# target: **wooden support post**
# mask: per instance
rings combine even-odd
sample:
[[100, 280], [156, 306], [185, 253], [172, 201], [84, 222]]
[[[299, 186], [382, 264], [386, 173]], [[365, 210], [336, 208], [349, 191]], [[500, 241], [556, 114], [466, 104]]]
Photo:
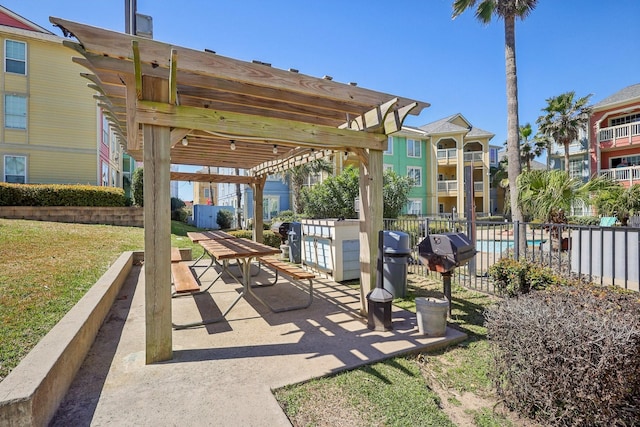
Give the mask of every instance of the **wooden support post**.
[[253, 185], [253, 240], [260, 243], [263, 243], [263, 196], [267, 175], [261, 175], [254, 181]]
[[[144, 231], [145, 253], [144, 267], [145, 271], [145, 313], [146, 335], [146, 364], [154, 363], [172, 359], [171, 272], [170, 172], [170, 153], [171, 137], [170, 128], [144, 124], [143, 135], [144, 184]], [[143, 98], [166, 102], [169, 98], [169, 87], [166, 80], [148, 77], [143, 78]]]
[[360, 169], [360, 226], [359, 231], [361, 271], [360, 276], [360, 293], [361, 313], [366, 315], [367, 309], [366, 295], [376, 286], [376, 263], [378, 252], [378, 232], [383, 229], [383, 152], [379, 150], [361, 150], [359, 156], [361, 160]]

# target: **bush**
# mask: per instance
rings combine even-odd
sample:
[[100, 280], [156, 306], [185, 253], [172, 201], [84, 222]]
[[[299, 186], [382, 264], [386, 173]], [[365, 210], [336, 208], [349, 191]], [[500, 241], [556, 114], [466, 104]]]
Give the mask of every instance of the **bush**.
[[100, 207], [109, 206], [126, 206], [126, 199], [122, 188], [83, 185], [35, 184], [18, 184], [0, 183], [0, 206], [96, 206]]
[[490, 374], [499, 395], [510, 408], [545, 425], [573, 426], [584, 425], [594, 426], [637, 425], [640, 415], [640, 303], [638, 295], [622, 294], [611, 289], [592, 286], [555, 287], [550, 291], [533, 292], [516, 299], [507, 299], [486, 311], [488, 334], [494, 359], [494, 366]]
[[570, 216], [568, 219], [568, 223], [571, 224], [581, 225], [588, 226], [596, 226], [600, 224], [600, 218], [596, 216]]
[[502, 258], [494, 264], [488, 269], [488, 275], [493, 281], [494, 285], [498, 292], [505, 296], [512, 297], [528, 293], [532, 290], [538, 290], [545, 289], [551, 286], [566, 284], [565, 280], [555, 275], [551, 269], [529, 261], [517, 261], [511, 258]]
[[143, 168], [138, 168], [134, 170], [132, 178], [132, 187], [131, 192], [134, 205], [142, 207], [144, 206], [144, 183]]
[[[276, 234], [266, 229], [263, 233], [263, 240], [264, 244], [272, 247], [279, 248], [281, 243], [280, 238]], [[251, 230], [238, 230], [234, 231], [231, 231], [228, 233], [236, 237], [241, 238], [253, 239], [253, 234]]]
[[218, 210], [216, 221], [220, 228], [223, 229], [230, 229], [234, 219], [234, 215], [232, 211], [226, 210], [220, 210], [219, 212]]

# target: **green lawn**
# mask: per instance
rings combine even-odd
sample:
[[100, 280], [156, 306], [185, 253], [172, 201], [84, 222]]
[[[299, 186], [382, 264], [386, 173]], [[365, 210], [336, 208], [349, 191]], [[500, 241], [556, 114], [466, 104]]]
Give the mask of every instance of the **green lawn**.
[[[138, 228], [0, 219], [0, 382], [37, 343], [75, 304], [120, 255], [124, 251], [144, 249], [143, 228]], [[199, 255], [203, 250], [186, 238], [186, 232], [195, 229], [184, 224], [172, 222], [172, 244], [179, 247], [193, 247], [194, 255]]]
[[[351, 371], [276, 390], [276, 397], [295, 426], [373, 425], [400, 426], [452, 425], [507, 426], [516, 425], [501, 413], [493, 410], [496, 402], [487, 374], [490, 364], [489, 351], [483, 317], [483, 309], [496, 300], [492, 297], [454, 286], [453, 314], [450, 323], [469, 335], [469, 339], [459, 345], [433, 353], [399, 357]], [[87, 291], [123, 251], [143, 249], [143, 229], [139, 228], [57, 223], [0, 219], [0, 361], [0, 382]], [[415, 312], [414, 297], [419, 296], [441, 296], [441, 281], [410, 274], [407, 298], [393, 303]], [[194, 257], [201, 255], [201, 248], [187, 239], [186, 232], [196, 229], [174, 221], [172, 225], [172, 246], [192, 248]]]

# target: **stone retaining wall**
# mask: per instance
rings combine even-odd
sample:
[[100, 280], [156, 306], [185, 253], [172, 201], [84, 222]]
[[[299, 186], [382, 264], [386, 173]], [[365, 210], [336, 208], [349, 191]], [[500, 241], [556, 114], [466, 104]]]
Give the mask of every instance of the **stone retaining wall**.
[[2, 206], [0, 209], [0, 218], [15, 219], [21, 219], [45, 221], [72, 223], [97, 224], [105, 224], [110, 225], [144, 227], [144, 209], [140, 207], [76, 207], [58, 206], [52, 207], [30, 206]]

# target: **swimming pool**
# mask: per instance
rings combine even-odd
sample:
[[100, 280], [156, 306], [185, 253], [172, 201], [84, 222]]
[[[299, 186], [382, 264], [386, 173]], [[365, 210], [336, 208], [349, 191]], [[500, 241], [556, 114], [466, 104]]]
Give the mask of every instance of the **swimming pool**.
[[[476, 240], [476, 247], [477, 251], [481, 252], [490, 253], [501, 253], [505, 251], [514, 247], [514, 243], [513, 240]], [[540, 244], [547, 240], [535, 239], [527, 239], [527, 246], [539, 247]]]

